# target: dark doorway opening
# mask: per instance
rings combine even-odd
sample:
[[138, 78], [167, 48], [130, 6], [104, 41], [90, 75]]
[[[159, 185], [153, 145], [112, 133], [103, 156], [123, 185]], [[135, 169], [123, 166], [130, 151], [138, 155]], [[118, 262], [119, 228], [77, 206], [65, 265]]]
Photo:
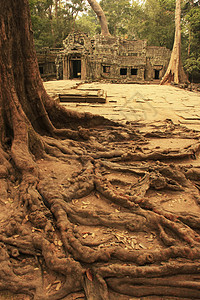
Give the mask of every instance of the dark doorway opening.
[[160, 71], [158, 70], [154, 70], [155, 74], [154, 72], [154, 79], [159, 79], [160, 75]]
[[127, 68], [120, 68], [120, 75], [127, 75]]
[[81, 60], [72, 60], [72, 78], [81, 78]]
[[40, 74], [44, 74], [44, 70], [43, 66], [39, 66], [39, 68]]

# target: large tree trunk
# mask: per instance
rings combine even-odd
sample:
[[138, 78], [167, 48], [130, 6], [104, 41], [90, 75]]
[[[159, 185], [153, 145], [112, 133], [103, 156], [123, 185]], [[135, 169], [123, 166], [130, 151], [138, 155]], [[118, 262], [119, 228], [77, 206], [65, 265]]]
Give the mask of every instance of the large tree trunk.
[[101, 7], [97, 1], [95, 0], [88, 0], [88, 2], [92, 8], [93, 10], [96, 14], [100, 22], [101, 28], [101, 34], [104, 36], [110, 36], [110, 33], [108, 27], [106, 18], [104, 13]]
[[189, 82], [183, 68], [181, 58], [181, 0], [176, 0], [175, 21], [175, 32], [174, 43], [173, 47], [169, 64], [167, 70], [160, 83], [161, 84], [169, 83], [173, 81], [176, 84]]
[[[14, 293], [21, 293], [37, 300], [76, 299], [103, 300], [114, 299], [125, 300], [135, 297], [157, 296], [163, 299], [176, 298], [199, 299], [200, 238], [199, 233], [200, 225], [198, 181], [200, 176], [197, 168], [191, 168], [191, 162], [200, 150], [199, 134], [169, 122], [157, 126], [148, 134], [139, 132], [137, 127], [119, 125], [103, 118], [85, 113], [80, 114], [66, 110], [48, 97], [40, 77], [33, 42], [28, 4], [28, 0], [1, 0], [0, 22], [0, 218], [0, 290], [9, 290]], [[178, 136], [198, 141], [182, 149], [160, 150], [156, 147], [151, 149], [151, 138], [175, 140]], [[166, 209], [165, 204], [167, 198], [188, 201], [194, 213]], [[176, 163], [185, 159], [188, 163], [179, 167]]]

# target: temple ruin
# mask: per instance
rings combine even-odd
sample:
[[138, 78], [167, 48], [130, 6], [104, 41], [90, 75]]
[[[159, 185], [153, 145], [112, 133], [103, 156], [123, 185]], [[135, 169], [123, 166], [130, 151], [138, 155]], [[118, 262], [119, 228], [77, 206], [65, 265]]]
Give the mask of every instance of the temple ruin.
[[48, 53], [43, 61], [40, 53], [39, 66], [43, 76], [47, 75], [46, 70], [56, 77], [58, 79], [80, 79], [86, 81], [104, 80], [112, 82], [119, 82], [130, 83], [146, 81], [159, 80], [161, 79], [165, 72], [170, 58], [170, 50], [164, 47], [148, 46], [146, 40], [128, 40], [117, 37], [105, 37], [101, 35], [97, 35], [93, 38], [88, 37], [86, 34], [78, 32], [72, 32], [63, 42], [64, 48], [57, 51], [49, 49], [49, 60], [48, 58]]

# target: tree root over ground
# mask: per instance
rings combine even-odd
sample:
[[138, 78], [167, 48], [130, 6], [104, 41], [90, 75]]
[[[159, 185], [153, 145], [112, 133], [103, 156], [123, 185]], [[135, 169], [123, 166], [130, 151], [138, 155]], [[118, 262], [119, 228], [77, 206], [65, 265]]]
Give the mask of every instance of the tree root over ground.
[[[72, 299], [105, 300], [114, 299], [200, 299], [200, 206], [199, 184], [200, 174], [199, 154], [200, 148], [199, 133], [187, 129], [168, 120], [161, 124], [156, 123], [146, 132], [137, 123], [124, 126], [110, 122], [100, 125], [101, 119], [91, 117], [86, 128], [72, 128], [67, 131], [54, 131], [54, 137], [36, 135], [30, 132], [29, 137], [34, 135], [27, 150], [27, 141], [23, 136], [17, 137], [11, 148], [0, 149], [0, 225], [0, 290], [8, 290], [14, 294], [21, 294], [22, 299]], [[19, 143], [17, 139], [24, 139], [24, 143]], [[80, 116], [80, 125], [84, 124]]]

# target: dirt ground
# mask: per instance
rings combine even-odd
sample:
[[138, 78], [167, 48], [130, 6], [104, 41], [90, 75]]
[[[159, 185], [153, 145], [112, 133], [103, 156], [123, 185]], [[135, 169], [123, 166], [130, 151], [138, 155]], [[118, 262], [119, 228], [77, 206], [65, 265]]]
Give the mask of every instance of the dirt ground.
[[[145, 216], [135, 214], [133, 219], [127, 208], [120, 204], [121, 194], [133, 195], [144, 199], [144, 208], [151, 204], [151, 210], [157, 207], [160, 212], [166, 216], [176, 216], [185, 220], [187, 213], [195, 218], [200, 218], [199, 194], [200, 164], [199, 150], [200, 124], [200, 94], [179, 89], [171, 86], [93, 83], [81, 84], [77, 81], [54, 81], [44, 83], [48, 93], [56, 99], [59, 93], [63, 94], [69, 89], [103, 89], [107, 94], [107, 100], [105, 104], [69, 103], [67, 107], [81, 112], [85, 111], [103, 116], [114, 121], [118, 121], [122, 124], [131, 124], [134, 128], [134, 138], [128, 139], [132, 133], [123, 131], [120, 136], [119, 131], [106, 133], [103, 129], [98, 131], [98, 139], [91, 139], [90, 147], [76, 142], [69, 142], [69, 156], [62, 163], [55, 158], [48, 161], [42, 159], [37, 161], [40, 171], [40, 177], [39, 190], [44, 190], [44, 186], [50, 187], [51, 183], [59, 187], [58, 191], [61, 195], [67, 189], [76, 184], [76, 179], [85, 165], [85, 180], [90, 181], [90, 166], [77, 160], [77, 156], [88, 153], [94, 160], [98, 161], [95, 170], [97, 178], [103, 179], [108, 185], [103, 192], [100, 188], [74, 197], [71, 203], [67, 203], [65, 210], [72, 215], [76, 234], [81, 240], [82, 245], [91, 247], [95, 252], [114, 247], [119, 249], [124, 253], [142, 251], [163, 252], [163, 241], [174, 244], [161, 230], [160, 234], [150, 223]], [[30, 265], [29, 280], [38, 279], [43, 290], [49, 293], [58, 291], [63, 285], [63, 278], [55, 273], [49, 273], [41, 269], [43, 265], [37, 256], [24, 257], [20, 255], [17, 263], [25, 267]], [[111, 300], [117, 299], [126, 300], [157, 300], [194, 299], [186, 296], [182, 298], [173, 296], [161, 297], [156, 296], [134, 297], [125, 294], [121, 296], [121, 290], [112, 290], [114, 283], [108, 280], [111, 288], [109, 296]], [[12, 192], [10, 198], [1, 203], [0, 222], [3, 227], [8, 216], [15, 214], [16, 204]], [[55, 230], [51, 238], [56, 255], [60, 257], [64, 256], [63, 247], [59, 231]], [[27, 220], [23, 234], [41, 232], [36, 223], [41, 221], [34, 216], [35, 226]], [[0, 295], [1, 300], [8, 299], [27, 300], [31, 297], [22, 295], [15, 296], [6, 292]], [[188, 175], [188, 181], [186, 186], [179, 177], [175, 177], [175, 170], [179, 170]], [[83, 292], [62, 298], [66, 300], [85, 299]], [[92, 225], [92, 221], [88, 225], [87, 216], [97, 217], [97, 213], [101, 223]], [[144, 181], [148, 179], [147, 172], [151, 177], [151, 188], [145, 188]], [[109, 227], [105, 212], [113, 217]], [[123, 266], [131, 266], [131, 262], [124, 261]], [[17, 230], [13, 236], [17, 240], [19, 236]], [[163, 175], [162, 180], [156, 177], [158, 173]], [[143, 230], [137, 230], [137, 225], [143, 226]], [[113, 195], [108, 194], [108, 188], [112, 189]], [[119, 199], [119, 202], [112, 202], [113, 198]], [[19, 187], [17, 182], [14, 187], [17, 191]], [[199, 236], [199, 227], [194, 232]], [[200, 280], [199, 275], [196, 275], [196, 282]], [[179, 258], [179, 263], [184, 262], [183, 258]], [[112, 226], [116, 223], [123, 226]], [[176, 238], [173, 232], [171, 239]], [[166, 175], [162, 170], [166, 167]], [[178, 245], [182, 245], [182, 241], [178, 241]], [[88, 278], [90, 281], [90, 273], [87, 273]], [[97, 135], [94, 129], [93, 136]], [[191, 274], [188, 280], [193, 279]], [[105, 148], [110, 150], [105, 153]], [[1, 195], [3, 200], [3, 189]], [[91, 149], [96, 149], [94, 153]], [[101, 262], [96, 265], [101, 266]]]

